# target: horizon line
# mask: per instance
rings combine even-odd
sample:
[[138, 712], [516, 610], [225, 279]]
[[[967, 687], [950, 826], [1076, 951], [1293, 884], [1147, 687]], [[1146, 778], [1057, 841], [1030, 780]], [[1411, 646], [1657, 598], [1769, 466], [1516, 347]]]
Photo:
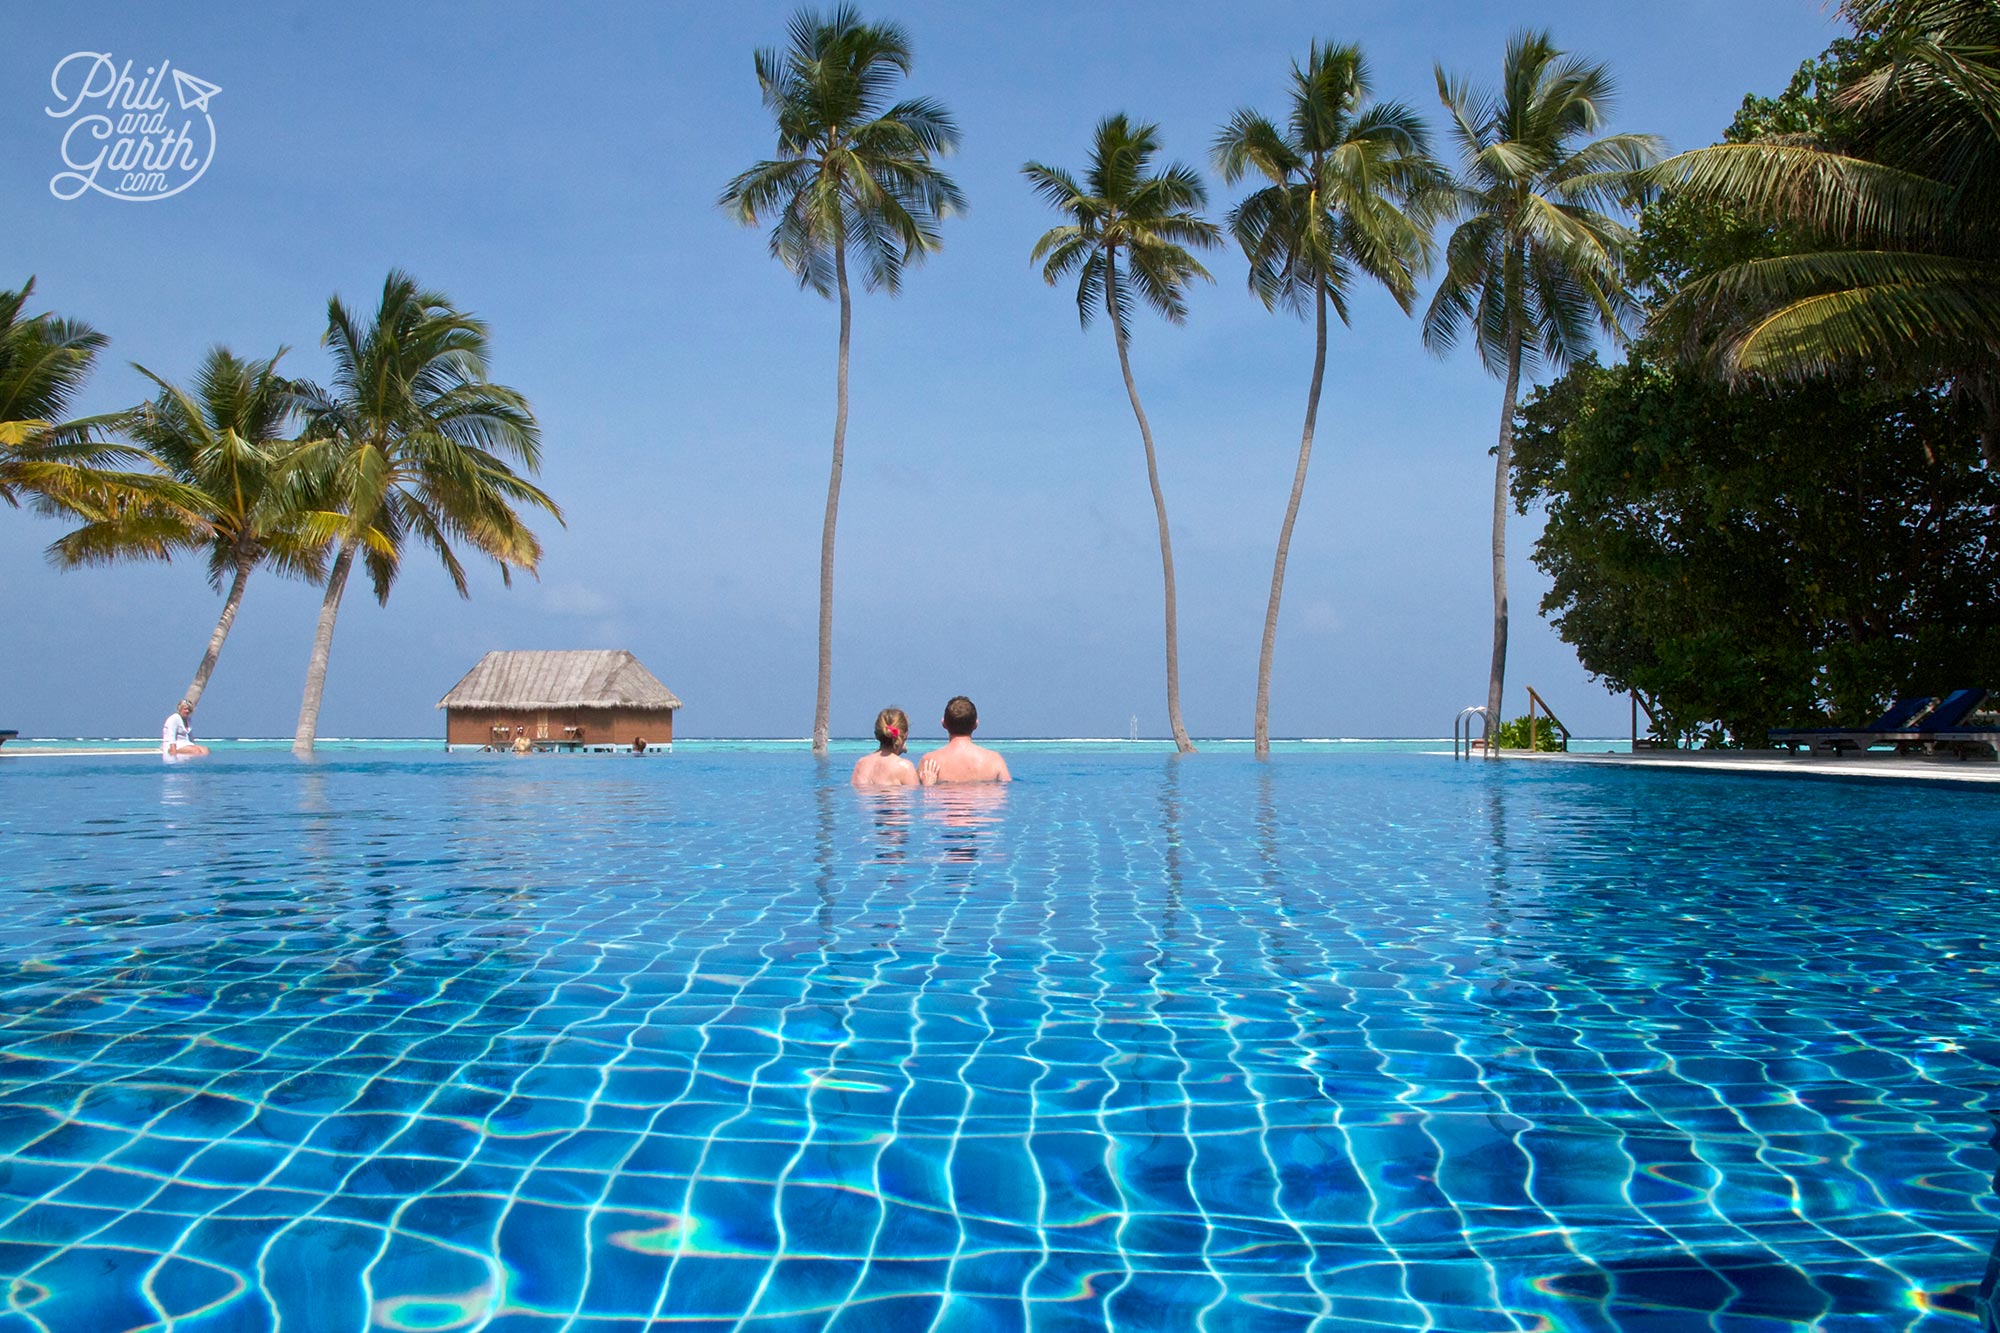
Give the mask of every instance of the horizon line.
[[[1141, 745], [1152, 744], [1173, 745], [1172, 736], [1130, 738], [1121, 736], [997, 736], [982, 738], [989, 743], [1014, 744], [1051, 743]], [[1451, 736], [1309, 736], [1271, 737], [1272, 743], [1336, 744], [1390, 742], [1423, 743], [1451, 743]], [[728, 743], [811, 744], [811, 736], [707, 736], [679, 738], [659, 744], [692, 743]], [[13, 743], [84, 742], [147, 743], [158, 739], [150, 735], [120, 736], [43, 735], [13, 737]], [[316, 739], [323, 743], [419, 742], [448, 743], [440, 736], [321, 736]], [[207, 738], [220, 742], [243, 743], [288, 743], [295, 738], [284, 736], [227, 736]], [[1193, 736], [1192, 741], [1213, 744], [1252, 744], [1253, 737]], [[873, 743], [873, 736], [829, 737], [830, 743]], [[1570, 739], [1577, 741], [1613, 741], [1630, 738], [1579, 735]], [[942, 741], [947, 737], [913, 739]]]

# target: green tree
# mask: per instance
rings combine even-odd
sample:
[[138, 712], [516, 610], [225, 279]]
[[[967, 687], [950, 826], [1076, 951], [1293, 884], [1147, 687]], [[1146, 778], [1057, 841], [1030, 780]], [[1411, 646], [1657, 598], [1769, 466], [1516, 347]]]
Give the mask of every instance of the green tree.
[[488, 335], [483, 322], [459, 310], [440, 292], [422, 290], [406, 273], [391, 271], [372, 321], [361, 324], [336, 296], [331, 301], [324, 340], [335, 366], [330, 386], [300, 385], [307, 426], [298, 469], [325, 507], [307, 514], [298, 526], [301, 538], [336, 549], [326, 581], [293, 749], [302, 755], [312, 753], [337, 611], [357, 553], [367, 567], [378, 601], [385, 603], [412, 539], [436, 553], [461, 596], [469, 596], [468, 581], [453, 544], [465, 544], [495, 560], [508, 583], [512, 566], [535, 571], [542, 548], [519, 511], [537, 508], [561, 520], [559, 507], [514, 467], [533, 473], [540, 465], [539, 427], [523, 394], [487, 379]]
[[124, 418], [117, 413], [73, 419], [68, 416], [109, 339], [86, 324], [51, 314], [23, 314], [35, 285], [32, 277], [18, 290], [0, 291], [0, 501], [17, 508], [25, 497], [39, 512], [95, 518], [108, 517], [144, 502], [171, 503], [188, 499], [163, 479], [130, 469], [148, 462], [141, 451], [119, 444], [110, 436]]
[[1498, 93], [1481, 93], [1437, 68], [1437, 87], [1464, 162], [1454, 211], [1462, 218], [1445, 247], [1445, 274], [1424, 318], [1424, 342], [1438, 353], [1447, 352], [1468, 332], [1487, 369], [1504, 380], [1492, 516], [1493, 639], [1486, 718], [1487, 737], [1501, 718], [1508, 624], [1505, 534], [1514, 425], [1521, 375], [1546, 367], [1558, 372], [1590, 347], [1593, 324], [1616, 338], [1630, 303], [1620, 275], [1621, 256], [1631, 234], [1608, 210], [1623, 206], [1638, 172], [1658, 159], [1661, 142], [1653, 136], [1627, 133], [1588, 138], [1602, 126], [1614, 90], [1607, 68], [1565, 55], [1546, 33], [1532, 31], [1509, 40]]
[[1761, 745], [1770, 727], [1866, 723], [1892, 698], [2000, 680], [2000, 475], [1979, 467], [1976, 417], [1944, 391], [1896, 390], [1860, 381], [1736, 389], [1643, 347], [1623, 365], [1581, 363], [1523, 407], [1513, 493], [1521, 506], [1544, 505], [1547, 519], [1532, 559], [1552, 582], [1541, 607], [1586, 668], [1616, 690], [1637, 690], [1669, 738], [1681, 744]]
[[[1625, 365], [1578, 364], [1524, 407], [1514, 495], [1548, 510], [1534, 559], [1553, 581], [1543, 607], [1591, 671], [1646, 698], [1665, 735], [1679, 743], [1760, 744], [1772, 725], [1863, 724], [1893, 697], [1943, 691], [2000, 676], [2000, 530], [1993, 513], [2000, 475], [1979, 468], [1979, 414], [1944, 376], [1913, 384], [1878, 374], [1831, 375], [1782, 386], [1754, 375], [1726, 384], [1690, 358], [1681, 295], [1736, 267], [1795, 253], [1811, 239], [1806, 229], [1702, 191], [1674, 190], [1652, 199], [1642, 212], [1628, 272], [1650, 321]], [[1882, 60], [1884, 34], [1865, 30], [1803, 65], [1778, 97], [1749, 96], [1724, 136], [1725, 145], [1853, 144], [1862, 132], [1846, 89]]]
[[1235, 112], [1216, 138], [1214, 157], [1225, 182], [1233, 184], [1250, 175], [1267, 182], [1232, 208], [1227, 224], [1250, 263], [1249, 288], [1270, 308], [1314, 316], [1315, 352], [1294, 479], [1279, 534], [1261, 643], [1253, 731], [1256, 754], [1269, 754], [1269, 698], [1279, 612], [1289, 548], [1307, 477], [1326, 362], [1328, 307], [1348, 324], [1348, 295], [1357, 274], [1383, 284], [1407, 314], [1413, 309], [1417, 276], [1428, 268], [1434, 249], [1430, 233], [1446, 179], [1430, 154], [1427, 132], [1416, 112], [1401, 102], [1372, 103], [1367, 65], [1357, 46], [1313, 43], [1304, 62], [1292, 65], [1289, 112], [1282, 127], [1250, 108]]
[[1131, 125], [1123, 114], [1113, 114], [1097, 125], [1088, 169], [1082, 182], [1063, 169], [1032, 161], [1021, 168], [1037, 194], [1070, 221], [1043, 234], [1030, 254], [1051, 287], [1073, 273], [1078, 279], [1076, 297], [1080, 321], [1086, 327], [1099, 308], [1109, 317], [1126, 391], [1141, 434], [1160, 541], [1165, 601], [1167, 715], [1178, 753], [1194, 752], [1180, 712], [1177, 633], [1177, 599], [1170, 533], [1152, 433], [1137, 390], [1129, 359], [1130, 324], [1137, 298], [1173, 324], [1185, 323], [1187, 285], [1197, 278], [1213, 280], [1189, 249], [1219, 246], [1221, 229], [1200, 215], [1207, 191], [1194, 171], [1178, 162], [1152, 170], [1159, 148], [1156, 124]]
[[324, 545], [305, 539], [299, 527], [311, 501], [292, 462], [296, 443], [289, 435], [299, 407], [296, 385], [276, 371], [283, 350], [264, 361], [247, 361], [218, 346], [207, 353], [189, 390], [172, 384], [142, 367], [137, 368], [159, 387], [157, 396], [128, 415], [124, 430], [194, 502], [186, 507], [134, 505], [77, 527], [49, 547], [52, 560], [64, 569], [128, 559], [170, 560], [177, 553], [205, 555], [211, 587], [229, 587], [219, 619], [184, 699], [198, 705], [239, 611], [249, 576], [260, 565], [315, 582], [325, 574]]
[[1683, 354], [1712, 365], [1733, 382], [1761, 379], [1794, 382], [1858, 371], [1912, 385], [1947, 379], [1981, 408], [1981, 442], [1987, 466], [2000, 470], [2000, 212], [2000, 7], [1987, 0], [1845, 0], [1841, 10], [1856, 26], [1861, 40], [1845, 53], [1830, 104], [1837, 116], [1819, 115], [1793, 133], [1720, 144], [1676, 156], [1653, 171], [1651, 179], [1694, 203], [1725, 207], [1776, 232], [1783, 243], [1689, 282], [1662, 313], [1662, 329], [1678, 339]]
[[833, 449], [822, 535], [819, 592], [818, 680], [813, 739], [814, 754], [826, 755], [829, 731], [835, 535], [847, 423], [851, 304], [848, 267], [850, 249], [862, 261], [864, 288], [897, 293], [905, 269], [940, 247], [940, 221], [965, 209], [959, 187], [934, 162], [955, 149], [960, 133], [943, 104], [927, 97], [888, 103], [889, 89], [912, 69], [911, 43], [900, 25], [865, 23], [845, 4], [826, 15], [803, 9], [790, 20], [787, 48], [758, 50], [754, 58], [756, 77], [778, 130], [777, 158], [759, 162], [730, 181], [719, 202], [746, 226], [773, 220], [770, 253], [796, 275], [802, 287], [839, 298], [839, 333]]

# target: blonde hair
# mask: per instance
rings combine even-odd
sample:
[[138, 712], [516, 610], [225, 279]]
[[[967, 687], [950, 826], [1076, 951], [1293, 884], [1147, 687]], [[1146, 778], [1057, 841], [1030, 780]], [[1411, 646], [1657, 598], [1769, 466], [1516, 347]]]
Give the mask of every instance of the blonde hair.
[[884, 752], [901, 755], [905, 750], [909, 734], [909, 722], [907, 714], [900, 708], [890, 707], [879, 711], [874, 726], [874, 735]]

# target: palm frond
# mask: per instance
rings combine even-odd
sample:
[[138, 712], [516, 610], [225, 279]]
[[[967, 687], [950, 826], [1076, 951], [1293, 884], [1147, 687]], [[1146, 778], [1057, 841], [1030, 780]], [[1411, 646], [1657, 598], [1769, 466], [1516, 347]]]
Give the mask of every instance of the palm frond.
[[865, 23], [850, 5], [826, 13], [802, 8], [790, 18], [785, 47], [758, 51], [753, 62], [761, 93], [778, 131], [778, 158], [759, 163], [729, 181], [717, 202], [745, 226], [770, 224], [769, 251], [807, 289], [829, 297], [837, 285], [840, 260], [851, 252], [859, 256], [865, 287], [896, 293], [904, 270], [939, 247], [942, 220], [965, 211], [964, 193], [934, 161], [956, 150], [960, 129], [941, 101], [919, 96], [889, 103], [890, 93], [913, 67], [908, 33], [894, 23]]
[[1077, 302], [1081, 322], [1087, 327], [1096, 308], [1107, 311], [1119, 344], [1129, 340], [1136, 305], [1143, 301], [1174, 323], [1185, 318], [1185, 285], [1210, 276], [1189, 251], [1220, 245], [1222, 230], [1199, 214], [1207, 192], [1197, 172], [1177, 161], [1154, 170], [1159, 145], [1157, 126], [1133, 122], [1120, 112], [1101, 119], [1094, 133], [1090, 163], [1080, 182], [1072, 172], [1037, 162], [1026, 163], [1021, 171], [1035, 193], [1069, 220], [1041, 236], [1031, 251], [1031, 261], [1041, 263], [1044, 280], [1053, 285], [1072, 272], [1078, 275]]
[[1727, 205], [1760, 220], [1802, 228], [1826, 243], [1914, 245], [1942, 239], [1952, 219], [1952, 191], [1942, 183], [1896, 167], [1807, 147], [1754, 142], [1721, 144], [1680, 154], [1647, 171], [1642, 178], [1646, 183], [1696, 201]]

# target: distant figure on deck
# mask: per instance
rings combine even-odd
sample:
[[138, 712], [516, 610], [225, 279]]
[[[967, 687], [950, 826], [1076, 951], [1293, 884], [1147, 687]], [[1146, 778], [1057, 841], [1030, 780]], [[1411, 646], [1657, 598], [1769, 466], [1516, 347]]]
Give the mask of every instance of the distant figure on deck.
[[644, 756], [647, 750], [647, 740], [642, 736], [636, 736], [631, 747], [631, 753], [636, 756]]
[[971, 736], [978, 724], [977, 709], [966, 696], [956, 696], [947, 703], [943, 718], [943, 726], [949, 738], [945, 746], [925, 756], [918, 768], [920, 779], [925, 786], [948, 783], [1010, 782], [1011, 775], [1001, 755], [972, 742]]
[[901, 708], [889, 707], [879, 712], [873, 728], [879, 751], [859, 759], [853, 769], [850, 781], [853, 786], [918, 786], [919, 782], [916, 768], [905, 755], [909, 730], [908, 716]]
[[514, 755], [527, 755], [533, 753], [534, 745], [532, 740], [527, 734], [524, 727], [516, 726], [511, 748]]
[[161, 753], [163, 758], [171, 760], [206, 756], [210, 754], [209, 748], [192, 742], [190, 724], [194, 705], [183, 699], [165, 721], [162, 732]]

